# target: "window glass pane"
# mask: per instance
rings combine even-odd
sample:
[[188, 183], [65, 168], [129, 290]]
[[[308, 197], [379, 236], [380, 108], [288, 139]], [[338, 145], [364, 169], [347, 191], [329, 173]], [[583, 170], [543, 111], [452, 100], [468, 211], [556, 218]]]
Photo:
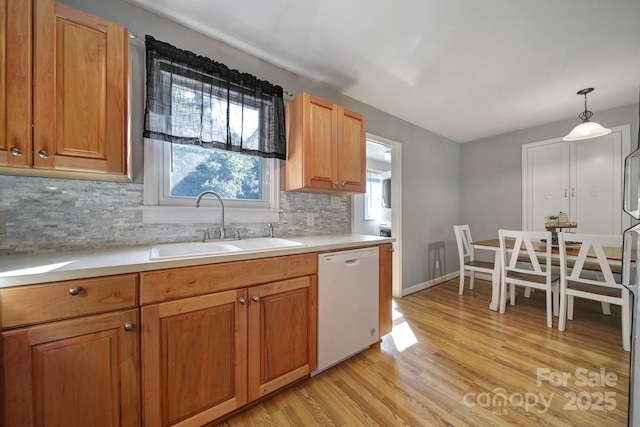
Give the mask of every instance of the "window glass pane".
[[172, 148], [170, 179], [170, 197], [195, 197], [203, 191], [212, 190], [216, 192], [224, 199], [251, 200], [262, 200], [262, 162], [261, 158], [233, 152], [210, 149], [204, 149], [199, 146], [174, 144]]

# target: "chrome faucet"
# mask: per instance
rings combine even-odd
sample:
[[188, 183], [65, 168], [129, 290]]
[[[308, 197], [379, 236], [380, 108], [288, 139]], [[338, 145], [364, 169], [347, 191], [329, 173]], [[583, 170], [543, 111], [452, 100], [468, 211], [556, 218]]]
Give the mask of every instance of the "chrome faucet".
[[203, 197], [208, 194], [212, 195], [216, 197], [220, 203], [221, 207], [221, 219], [220, 238], [225, 240], [226, 236], [225, 230], [224, 213], [224, 204], [220, 196], [216, 192], [212, 191], [204, 191], [197, 197], [195, 205], [196, 209], [200, 207], [200, 202]]
[[268, 223], [267, 225], [269, 229], [269, 237], [272, 238], [274, 237], [274, 233], [273, 226], [271, 223]]

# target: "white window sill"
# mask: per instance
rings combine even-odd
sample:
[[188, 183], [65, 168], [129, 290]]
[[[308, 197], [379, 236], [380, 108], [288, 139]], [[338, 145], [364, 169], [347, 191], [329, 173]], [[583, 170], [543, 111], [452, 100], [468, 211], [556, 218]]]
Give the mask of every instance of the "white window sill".
[[[143, 223], [147, 224], [160, 223], [188, 224], [199, 223], [219, 222], [220, 218], [220, 208], [216, 207], [200, 207], [200, 208], [180, 206], [145, 206], [143, 205], [139, 207], [143, 214]], [[280, 209], [232, 208], [225, 208], [225, 221], [227, 224], [238, 223], [249, 223], [268, 222], [277, 223], [279, 220]]]

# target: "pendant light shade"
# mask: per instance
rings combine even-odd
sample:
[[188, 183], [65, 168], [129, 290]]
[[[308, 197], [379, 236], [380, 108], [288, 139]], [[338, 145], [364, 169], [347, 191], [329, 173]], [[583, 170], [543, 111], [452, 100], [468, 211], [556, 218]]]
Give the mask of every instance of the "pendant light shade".
[[587, 94], [593, 91], [593, 88], [586, 88], [577, 92], [578, 95], [584, 95], [585, 99], [585, 111], [578, 116], [583, 122], [577, 126], [566, 136], [562, 139], [565, 141], [574, 141], [588, 139], [603, 136], [611, 133], [611, 130], [603, 127], [597, 123], [588, 120], [593, 116], [593, 113], [587, 109]]

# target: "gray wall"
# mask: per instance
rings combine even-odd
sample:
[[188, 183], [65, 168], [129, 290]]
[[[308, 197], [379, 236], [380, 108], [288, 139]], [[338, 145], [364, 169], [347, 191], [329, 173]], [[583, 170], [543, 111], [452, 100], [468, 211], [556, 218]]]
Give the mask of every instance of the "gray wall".
[[[402, 175], [403, 186], [403, 289], [420, 284], [430, 279], [426, 249], [431, 242], [446, 241], [446, 272], [456, 271], [457, 252], [451, 226], [459, 222], [460, 208], [460, 164], [461, 146], [457, 143], [418, 127], [340, 94], [340, 88], [329, 88], [279, 68], [266, 61], [250, 55], [119, 0], [61, 0], [66, 4], [118, 23], [141, 35], [148, 33], [158, 39], [205, 56], [283, 87], [295, 93], [305, 91], [365, 114], [369, 133], [401, 143], [403, 154]], [[144, 44], [140, 41], [132, 40], [134, 105], [132, 128], [136, 184], [93, 183], [81, 181], [72, 184], [57, 179], [53, 186], [46, 180], [35, 178], [0, 177], [3, 191], [1, 208], [7, 211], [9, 229], [0, 246], [0, 254], [14, 253], [19, 242], [23, 242], [21, 251], [50, 250], [57, 245], [64, 249], [70, 248], [70, 239], [87, 246], [103, 245], [116, 246], [130, 244], [127, 237], [134, 230], [135, 244], [143, 244], [156, 238], [158, 230], [164, 238], [170, 238], [177, 228], [169, 226], [159, 229], [144, 226], [136, 215], [129, 215], [141, 201], [142, 159], [142, 135]], [[95, 212], [88, 207], [97, 200], [108, 200], [122, 192], [128, 194], [129, 211], [127, 215], [103, 216], [95, 225]], [[305, 199], [284, 213], [294, 218], [306, 216], [299, 209], [321, 209], [324, 196], [302, 195], [283, 196], [289, 200]], [[51, 196], [47, 186], [60, 188], [71, 187], [83, 203], [35, 203]], [[349, 214], [348, 202], [338, 211], [325, 211], [323, 219], [339, 218]], [[293, 229], [297, 233], [319, 232], [326, 233], [343, 232], [340, 224], [337, 232], [333, 227], [319, 230]], [[261, 228], [245, 224], [247, 230], [259, 233]], [[125, 231], [114, 233], [118, 224], [126, 224]], [[32, 210], [28, 216], [22, 218], [19, 213], [23, 209]], [[73, 236], [87, 236], [83, 238], [66, 237], [73, 228]], [[46, 235], [47, 245], [37, 244]], [[181, 233], [177, 239], [192, 238]], [[99, 195], [94, 198], [87, 196], [93, 193]], [[55, 197], [66, 198], [60, 193]], [[112, 206], [111, 211], [120, 211]]]
[[[521, 171], [522, 155], [521, 148], [523, 144], [551, 139], [565, 136], [579, 122], [578, 118], [573, 118], [470, 142], [462, 144], [462, 223], [469, 223], [474, 240], [497, 238], [497, 229], [520, 229], [522, 219], [521, 210], [522, 184]], [[638, 125], [638, 107], [636, 104], [610, 110], [595, 112], [593, 120], [608, 128], [631, 124], [631, 151], [638, 145], [637, 137]]]

